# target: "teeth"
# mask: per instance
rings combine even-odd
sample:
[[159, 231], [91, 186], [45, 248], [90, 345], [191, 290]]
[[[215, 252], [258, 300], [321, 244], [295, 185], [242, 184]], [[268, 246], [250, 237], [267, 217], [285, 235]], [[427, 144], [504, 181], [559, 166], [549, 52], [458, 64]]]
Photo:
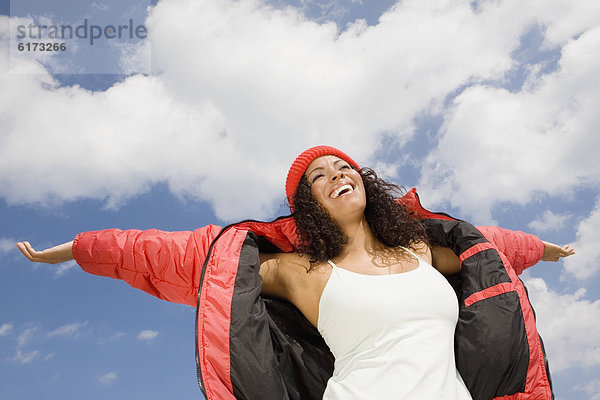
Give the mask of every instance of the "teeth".
[[351, 185], [347, 184], [336, 189], [331, 197], [333, 198], [337, 198], [340, 194], [342, 191], [347, 190], [352, 191], [353, 189]]

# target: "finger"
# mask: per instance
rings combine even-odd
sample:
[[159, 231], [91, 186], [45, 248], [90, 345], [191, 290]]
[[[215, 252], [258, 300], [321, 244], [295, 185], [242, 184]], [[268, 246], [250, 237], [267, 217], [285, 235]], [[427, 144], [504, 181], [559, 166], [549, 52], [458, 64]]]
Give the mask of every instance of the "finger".
[[39, 252], [34, 249], [29, 242], [24, 242], [24, 245], [26, 250], [29, 254], [32, 260], [36, 260], [36, 259], [38, 256]]
[[566, 245], [561, 248], [563, 256], [565, 257], [570, 255], [575, 254], [575, 249], [568, 245]]
[[562, 249], [561, 247], [558, 253], [558, 257], [561, 258], [567, 257], [572, 255], [576, 253], [575, 252], [574, 249], [570, 248], [563, 247]]
[[44, 262], [41, 258], [41, 252], [34, 249], [29, 242], [25, 241], [26, 242], [21, 242], [22, 246], [21, 251], [30, 261], [35, 262]]
[[18, 244], [17, 242], [17, 247], [25, 257], [29, 259], [31, 261], [33, 261], [33, 258], [29, 250], [29, 248], [31, 248], [30, 244], [27, 242], [19, 242]]

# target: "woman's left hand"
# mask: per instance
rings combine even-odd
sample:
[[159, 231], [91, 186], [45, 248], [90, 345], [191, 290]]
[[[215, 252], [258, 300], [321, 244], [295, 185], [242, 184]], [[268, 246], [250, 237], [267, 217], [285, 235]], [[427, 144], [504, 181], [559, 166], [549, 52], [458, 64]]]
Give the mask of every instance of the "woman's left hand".
[[567, 245], [561, 246], [551, 243], [543, 241], [545, 246], [544, 251], [542, 258], [542, 261], [553, 261], [555, 262], [562, 258], [575, 254], [575, 250], [571, 246]]
[[42, 251], [38, 251], [33, 248], [30, 243], [25, 241], [26, 242], [18, 242], [16, 245], [26, 258], [32, 262], [55, 264], [66, 262], [74, 259], [72, 248], [73, 244], [73, 241], [62, 244]]

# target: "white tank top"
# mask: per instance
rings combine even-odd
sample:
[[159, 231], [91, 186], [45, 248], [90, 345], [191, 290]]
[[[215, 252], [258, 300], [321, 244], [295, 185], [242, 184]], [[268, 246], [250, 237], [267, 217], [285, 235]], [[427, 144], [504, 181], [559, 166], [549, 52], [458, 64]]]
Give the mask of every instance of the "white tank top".
[[319, 305], [318, 328], [335, 357], [334, 374], [328, 381], [323, 400], [361, 400], [396, 399], [419, 400], [461, 400], [472, 399], [455, 366], [454, 349], [454, 333], [458, 315], [458, 304], [455, 293], [445, 278], [428, 263], [406, 249], [411, 254], [419, 260], [416, 270], [388, 275], [366, 275], [346, 270], [329, 261], [333, 269], [321, 297]]

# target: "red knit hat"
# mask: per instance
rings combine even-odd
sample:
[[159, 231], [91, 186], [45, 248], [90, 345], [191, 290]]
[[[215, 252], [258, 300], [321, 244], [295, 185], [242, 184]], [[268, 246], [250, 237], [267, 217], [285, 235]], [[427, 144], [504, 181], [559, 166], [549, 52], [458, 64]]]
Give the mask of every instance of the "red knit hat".
[[297, 157], [288, 171], [286, 182], [286, 193], [289, 206], [293, 212], [293, 197], [295, 194], [300, 180], [311, 162], [317, 158], [326, 155], [331, 155], [336, 156], [346, 161], [353, 167], [360, 170], [360, 168], [357, 163], [345, 153], [333, 147], [324, 145], [310, 148], [311, 149], [306, 150]]

